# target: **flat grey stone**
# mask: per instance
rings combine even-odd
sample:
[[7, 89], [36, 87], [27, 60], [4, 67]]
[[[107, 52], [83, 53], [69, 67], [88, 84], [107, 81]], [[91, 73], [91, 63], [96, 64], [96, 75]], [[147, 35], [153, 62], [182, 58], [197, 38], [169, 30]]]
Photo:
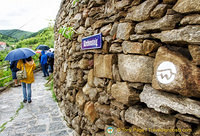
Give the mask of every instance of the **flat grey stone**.
[[56, 123], [51, 123], [49, 129], [49, 131], [54, 131], [62, 129], [66, 128], [65, 127], [65, 125], [61, 122], [54, 122]]
[[39, 133], [47, 131], [46, 130], [46, 125], [37, 125], [39, 126], [34, 126], [28, 129], [28, 133]]
[[67, 131], [65, 130], [58, 132], [54, 132], [49, 135], [51, 136], [72, 136], [70, 135], [69, 135]]

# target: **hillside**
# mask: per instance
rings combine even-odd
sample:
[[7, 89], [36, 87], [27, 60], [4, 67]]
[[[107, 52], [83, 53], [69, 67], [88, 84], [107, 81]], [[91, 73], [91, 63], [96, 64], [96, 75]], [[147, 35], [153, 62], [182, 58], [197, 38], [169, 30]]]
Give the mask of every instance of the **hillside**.
[[28, 37], [34, 33], [32, 32], [30, 32], [16, 29], [13, 29], [9, 30], [0, 30], [0, 33], [7, 36], [14, 38], [18, 40], [27, 38]]
[[43, 29], [36, 33], [35, 33], [35, 37], [33, 33], [32, 37], [33, 35], [34, 37], [29, 38], [21, 40], [20, 41], [16, 43], [17, 47], [17, 48], [26, 47], [31, 47], [34, 51], [35, 49], [39, 44], [43, 44], [49, 46], [51, 49], [54, 45], [54, 31], [53, 26], [50, 26], [50, 27]]
[[5, 42], [9, 45], [11, 45], [15, 44], [18, 40], [14, 38], [4, 35], [0, 34], [0, 41]]

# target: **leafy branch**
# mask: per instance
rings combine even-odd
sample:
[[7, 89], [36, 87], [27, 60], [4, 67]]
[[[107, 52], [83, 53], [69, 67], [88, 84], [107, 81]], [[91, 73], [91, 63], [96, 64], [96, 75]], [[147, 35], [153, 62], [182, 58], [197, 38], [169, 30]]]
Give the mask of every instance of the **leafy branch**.
[[73, 2], [73, 6], [78, 2], [80, 1], [78, 0], [74, 0]]
[[58, 33], [59, 33], [65, 37], [66, 38], [71, 40], [73, 35], [75, 31], [73, 27], [69, 27], [63, 26], [64, 27], [60, 28]]

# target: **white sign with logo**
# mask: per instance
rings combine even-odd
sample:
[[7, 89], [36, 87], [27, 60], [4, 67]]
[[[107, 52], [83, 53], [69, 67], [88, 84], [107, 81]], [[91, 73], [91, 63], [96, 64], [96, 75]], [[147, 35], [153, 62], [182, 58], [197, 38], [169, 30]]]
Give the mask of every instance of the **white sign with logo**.
[[176, 74], [177, 73], [175, 65], [171, 62], [167, 61], [166, 61], [164, 62], [163, 62], [158, 66], [157, 71], [157, 75], [156, 75], [159, 82], [163, 84], [168, 84], [172, 82], [173, 81], [174, 81]]

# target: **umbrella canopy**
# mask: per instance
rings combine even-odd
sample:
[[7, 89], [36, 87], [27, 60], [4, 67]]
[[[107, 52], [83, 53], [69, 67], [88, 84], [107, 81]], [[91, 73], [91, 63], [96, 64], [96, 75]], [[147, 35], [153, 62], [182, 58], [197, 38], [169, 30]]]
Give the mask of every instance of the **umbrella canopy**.
[[37, 49], [44, 50], [49, 50], [50, 48], [46, 45], [39, 45], [35, 48]]
[[12, 61], [23, 59], [25, 59], [31, 56], [35, 55], [35, 52], [32, 50], [28, 48], [20, 48], [13, 50], [10, 52], [8, 54], [5, 59], [5, 60]]
[[47, 52], [46, 55], [52, 58], [54, 58], [54, 53], [50, 52]]

